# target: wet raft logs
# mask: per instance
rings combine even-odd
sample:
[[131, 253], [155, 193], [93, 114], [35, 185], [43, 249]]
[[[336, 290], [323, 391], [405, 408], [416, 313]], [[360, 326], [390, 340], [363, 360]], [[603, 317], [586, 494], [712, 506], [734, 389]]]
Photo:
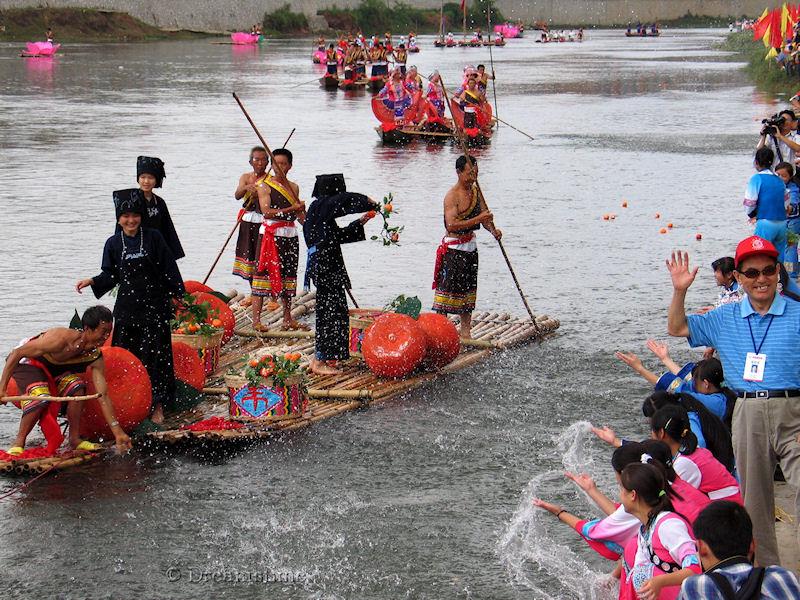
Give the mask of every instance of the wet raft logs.
[[[180, 425], [213, 417], [226, 417], [228, 413], [227, 391], [221, 379], [230, 368], [239, 369], [244, 365], [249, 353], [267, 348], [279, 352], [298, 352], [309, 360], [314, 350], [313, 332], [284, 332], [276, 329], [282, 317], [280, 308], [262, 317], [262, 323], [275, 327], [274, 331], [262, 334], [253, 330], [249, 321], [248, 309], [234, 304], [233, 309], [237, 319], [236, 332], [238, 337], [223, 350], [217, 370], [209, 379], [212, 383], [204, 391], [206, 398], [191, 414], [184, 414], [168, 422], [174, 429], [148, 434], [151, 443], [179, 448], [186, 448], [240, 443], [268, 438], [278, 433], [300, 429], [342, 413], [394, 397], [443, 375], [452, 373], [479, 362], [495, 352], [551, 334], [560, 326], [558, 321], [546, 316], [537, 317], [538, 335], [530, 320], [516, 319], [505, 313], [475, 313], [473, 317], [473, 340], [463, 342], [461, 352], [456, 359], [441, 370], [419, 372], [403, 379], [383, 379], [370, 372], [361, 361], [351, 360], [337, 375], [310, 375], [308, 383], [310, 401], [307, 410], [301, 417], [265, 423], [250, 421], [237, 429], [194, 431], [180, 429]], [[298, 318], [312, 313], [315, 307], [313, 293], [304, 293], [295, 298], [293, 317]]]

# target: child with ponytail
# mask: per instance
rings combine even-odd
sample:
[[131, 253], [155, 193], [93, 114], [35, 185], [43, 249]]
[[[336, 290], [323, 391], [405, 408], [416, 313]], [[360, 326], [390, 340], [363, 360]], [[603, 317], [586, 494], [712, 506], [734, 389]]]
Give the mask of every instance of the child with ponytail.
[[[636, 550], [632, 568], [623, 574], [620, 584], [620, 598], [647, 600], [674, 600], [678, 596], [682, 582], [689, 577], [701, 572], [700, 562], [690, 528], [684, 518], [674, 512], [668, 489], [669, 485], [661, 469], [653, 465], [642, 462], [627, 465], [620, 475], [620, 497], [626, 512], [636, 517], [641, 524], [637, 538]], [[650, 460], [650, 455], [644, 455], [642, 460]]]
[[715, 458], [709, 450], [697, 447], [697, 439], [690, 429], [688, 413], [680, 406], [670, 405], [665, 406], [654, 413], [651, 419], [652, 438], [666, 442], [672, 454], [673, 467], [679, 477], [708, 496], [712, 500], [723, 499], [743, 503], [738, 483], [725, 466]]

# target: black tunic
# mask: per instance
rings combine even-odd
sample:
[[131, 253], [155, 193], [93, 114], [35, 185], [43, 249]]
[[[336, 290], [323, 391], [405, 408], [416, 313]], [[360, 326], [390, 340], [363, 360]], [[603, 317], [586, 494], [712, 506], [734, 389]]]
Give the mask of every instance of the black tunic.
[[304, 238], [309, 251], [307, 274], [317, 289], [316, 302], [316, 346], [317, 358], [321, 360], [341, 360], [349, 358], [348, 343], [348, 323], [349, 317], [345, 290], [350, 288], [350, 282], [344, 262], [340, 245], [365, 240], [364, 226], [357, 219], [341, 229], [334, 219], [350, 214], [365, 212], [375, 209], [375, 205], [363, 194], [344, 192], [332, 196], [316, 199], [308, 209], [303, 227]]
[[[142, 218], [141, 227], [159, 231], [175, 259], [176, 260], [183, 258], [185, 254], [179, 239], [165, 201], [159, 196], [153, 193], [150, 201], [145, 200], [142, 190], [138, 190], [145, 208], [145, 212]], [[122, 230], [118, 223], [114, 232], [117, 234]], [[128, 190], [122, 190], [123, 193]]]
[[106, 240], [103, 253], [101, 273], [93, 278], [92, 290], [98, 299], [119, 284], [114, 310], [115, 321], [113, 333], [112, 344], [127, 349], [139, 358], [147, 369], [153, 390], [153, 402], [168, 410], [173, 406], [175, 394], [175, 381], [172, 354], [170, 321], [173, 315], [171, 297], [181, 297], [185, 291], [182, 278], [172, 253], [158, 231], [141, 228], [135, 237], [127, 237], [121, 231]]

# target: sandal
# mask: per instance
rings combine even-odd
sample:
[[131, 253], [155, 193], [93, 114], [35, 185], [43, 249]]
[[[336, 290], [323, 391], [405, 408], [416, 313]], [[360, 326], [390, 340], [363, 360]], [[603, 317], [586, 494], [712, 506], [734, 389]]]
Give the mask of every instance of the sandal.
[[297, 321], [291, 321], [285, 325], [290, 329], [302, 331], [310, 331], [311, 329], [309, 326], [304, 324]]
[[21, 455], [24, 451], [24, 448], [19, 446], [15, 446], [13, 447], [12, 447], [7, 450], [7, 454], [11, 455], [12, 456], [17, 456]]
[[253, 329], [257, 332], [261, 332], [264, 333], [270, 331], [270, 328], [262, 323], [257, 323], [253, 325]]
[[102, 446], [99, 444], [83, 440], [73, 449], [76, 451], [96, 451], [102, 449]]

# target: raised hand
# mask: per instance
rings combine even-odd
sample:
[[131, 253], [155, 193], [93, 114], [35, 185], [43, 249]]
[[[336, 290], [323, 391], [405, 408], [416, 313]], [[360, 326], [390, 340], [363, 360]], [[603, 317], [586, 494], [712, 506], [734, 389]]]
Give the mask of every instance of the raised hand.
[[640, 370], [643, 367], [641, 359], [636, 355], [632, 353], [626, 353], [619, 351], [615, 352], [615, 356], [620, 360], [636, 371]]
[[592, 431], [599, 439], [613, 446], [619, 447], [621, 443], [618, 439], [613, 429], [606, 426], [600, 428], [592, 426]]
[[584, 491], [588, 493], [592, 489], [596, 488], [596, 483], [589, 475], [584, 473], [578, 474], [573, 473], [569, 472], [565, 472], [565, 476], [572, 481], [577, 485]]
[[658, 358], [663, 361], [669, 358], [669, 353], [668, 346], [665, 344], [652, 339], [648, 339], [646, 343], [649, 350]]
[[671, 259], [666, 260], [666, 264], [671, 276], [673, 287], [675, 291], [686, 291], [693, 283], [699, 269], [699, 266], [690, 271], [689, 260], [689, 256], [687, 252], [672, 252]]

